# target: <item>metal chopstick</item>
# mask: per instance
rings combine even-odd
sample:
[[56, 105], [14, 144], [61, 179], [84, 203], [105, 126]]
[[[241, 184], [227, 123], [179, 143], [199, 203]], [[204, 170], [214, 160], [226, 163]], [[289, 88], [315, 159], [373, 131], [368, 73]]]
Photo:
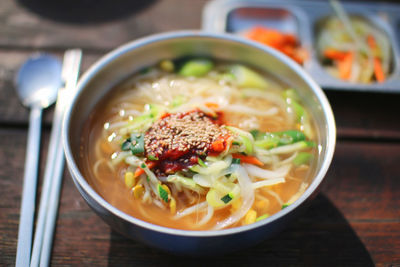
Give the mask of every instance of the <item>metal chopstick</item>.
[[64, 163], [64, 154], [61, 139], [61, 135], [62, 121], [65, 108], [74, 93], [79, 71], [82, 54], [82, 50], [77, 49], [65, 51], [62, 72], [62, 77], [65, 82], [65, 86], [59, 90], [53, 121], [53, 125], [49, 145], [49, 154], [47, 159], [44, 179], [37, 224], [35, 231], [35, 235], [31, 260], [31, 266], [48, 266], [50, 257], [53, 236], [58, 207], [60, 190], [62, 179]]
[[18, 234], [18, 239], [16, 257], [16, 266], [25, 266], [29, 264], [32, 241], [32, 233], [34, 222], [35, 202], [37, 183], [37, 177], [39, 156], [40, 144], [41, 123], [42, 111], [36, 108], [30, 112], [30, 121], [28, 133], [28, 140], [26, 152], [24, 175], [23, 190], [22, 194], [20, 216]]

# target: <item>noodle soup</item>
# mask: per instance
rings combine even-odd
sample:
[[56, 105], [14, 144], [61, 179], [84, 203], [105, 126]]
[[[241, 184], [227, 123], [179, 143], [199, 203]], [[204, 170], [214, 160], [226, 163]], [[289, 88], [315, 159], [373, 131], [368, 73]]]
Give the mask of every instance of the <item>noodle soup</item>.
[[317, 135], [312, 120], [302, 105], [296, 92], [270, 76], [244, 65], [201, 59], [187, 59], [174, 61], [164, 60], [157, 65], [143, 70], [116, 88], [96, 106], [85, 125], [82, 136], [80, 168], [91, 185], [105, 200], [120, 210], [137, 218], [166, 227], [191, 230], [217, 230], [249, 224], [264, 219], [291, 204], [305, 191], [311, 181], [317, 156]]

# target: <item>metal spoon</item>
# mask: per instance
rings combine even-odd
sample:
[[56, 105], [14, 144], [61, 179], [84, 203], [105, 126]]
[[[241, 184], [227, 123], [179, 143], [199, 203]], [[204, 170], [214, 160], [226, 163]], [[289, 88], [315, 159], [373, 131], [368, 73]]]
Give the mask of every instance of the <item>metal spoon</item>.
[[18, 239], [16, 262], [16, 266], [29, 266], [31, 253], [36, 191], [40, 142], [42, 110], [55, 102], [57, 96], [57, 92], [62, 83], [61, 74], [61, 63], [54, 57], [47, 55], [38, 55], [27, 60], [17, 73], [16, 80], [16, 86], [17, 92], [23, 104], [31, 109], [29, 122], [29, 126], [24, 175], [23, 190], [22, 195]]

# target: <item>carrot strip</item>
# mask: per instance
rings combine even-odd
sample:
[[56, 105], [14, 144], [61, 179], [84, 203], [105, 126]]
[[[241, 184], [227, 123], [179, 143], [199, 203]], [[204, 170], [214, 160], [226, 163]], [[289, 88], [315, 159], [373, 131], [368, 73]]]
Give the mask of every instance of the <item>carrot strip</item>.
[[252, 156], [248, 156], [236, 153], [235, 153], [231, 155], [234, 158], [242, 160], [240, 161], [242, 162], [251, 164], [261, 166], [265, 165], [259, 160], [256, 157]]
[[219, 107], [220, 106], [216, 103], [211, 102], [207, 102], [206, 104], [205, 102], [205, 106], [212, 109], [218, 109]]
[[323, 53], [324, 57], [334, 60], [344, 60], [348, 52], [346, 52], [330, 48], [327, 48]]
[[134, 176], [135, 178], [138, 177], [145, 172], [142, 168], [138, 167], [135, 171]]
[[350, 53], [349, 51], [343, 60], [339, 60], [337, 61], [339, 73], [340, 78], [346, 80], [350, 79], [352, 66], [354, 58], [354, 55], [351, 51]]
[[255, 26], [246, 33], [246, 37], [250, 39], [269, 46], [274, 48], [282, 52], [288, 56], [295, 60], [301, 65], [306, 58], [303, 58], [303, 54], [299, 45], [297, 37], [295, 35], [288, 33], [284, 33], [274, 29], [268, 28], [261, 26]]
[[375, 38], [371, 35], [368, 35], [367, 38], [367, 42], [370, 48], [372, 49], [376, 49], [377, 45], [376, 44]]
[[[381, 60], [377, 57], [375, 55], [374, 60], [374, 73], [375, 77], [378, 82], [383, 82], [386, 80], [386, 76], [383, 70]], [[376, 50], [377, 48], [376, 40], [375, 39], [372, 35], [368, 35], [367, 38], [367, 42], [369, 46], [372, 50]]]
[[215, 141], [211, 144], [211, 146], [212, 150], [216, 152], [221, 152], [225, 150], [224, 140], [219, 139]]
[[[140, 176], [142, 174], [146, 172], [142, 169], [143, 168], [137, 167], [137, 169], [135, 171], [134, 176], [135, 178]], [[147, 167], [150, 169], [154, 168], [157, 164], [157, 162], [151, 161], [147, 162], [146, 163]]]
[[384, 82], [386, 78], [382, 66], [380, 59], [379, 60], [376, 56], [374, 59], [374, 71], [375, 77], [378, 82]]

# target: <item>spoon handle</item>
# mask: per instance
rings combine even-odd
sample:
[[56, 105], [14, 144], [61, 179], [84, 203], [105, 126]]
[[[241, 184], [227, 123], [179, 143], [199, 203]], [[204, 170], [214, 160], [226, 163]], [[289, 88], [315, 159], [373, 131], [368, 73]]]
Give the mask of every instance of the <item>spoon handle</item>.
[[39, 155], [40, 141], [41, 127], [42, 109], [38, 107], [33, 107], [30, 113], [28, 137], [26, 153], [24, 174], [23, 189], [21, 201], [21, 209], [19, 225], [16, 264], [17, 267], [22, 266], [29, 266], [31, 251], [34, 216], [38, 169]]

